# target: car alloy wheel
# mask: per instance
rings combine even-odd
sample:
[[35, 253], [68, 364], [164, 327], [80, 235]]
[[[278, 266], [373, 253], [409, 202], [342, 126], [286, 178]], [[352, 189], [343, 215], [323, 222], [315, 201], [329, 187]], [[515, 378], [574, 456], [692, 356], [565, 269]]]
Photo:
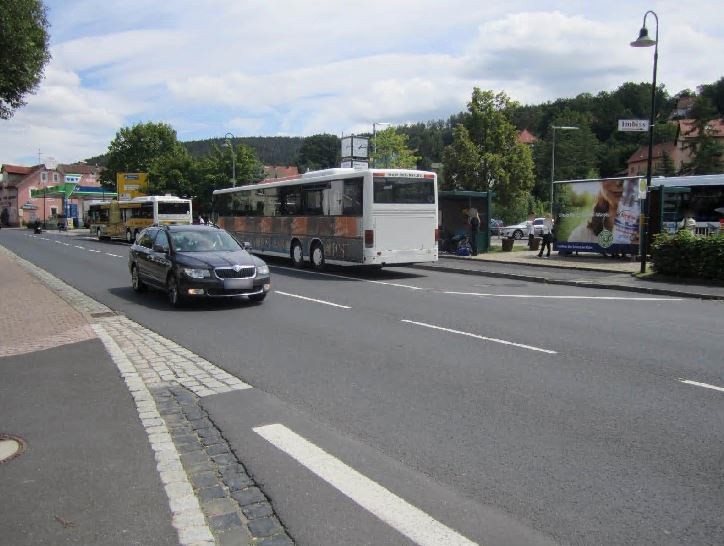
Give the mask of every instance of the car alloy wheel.
[[132, 279], [132, 286], [133, 290], [137, 292], [141, 292], [145, 291], [145, 284], [141, 280], [139, 274], [137, 265], [133, 264], [131, 273]]
[[182, 298], [179, 292], [178, 283], [175, 277], [172, 275], [170, 275], [167, 284], [167, 293], [170, 304], [175, 307], [179, 307], [182, 302]]

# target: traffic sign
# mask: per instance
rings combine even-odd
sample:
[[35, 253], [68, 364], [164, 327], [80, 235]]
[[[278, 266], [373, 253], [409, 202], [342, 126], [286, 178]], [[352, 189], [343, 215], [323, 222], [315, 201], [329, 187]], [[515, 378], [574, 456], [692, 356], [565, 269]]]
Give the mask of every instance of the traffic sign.
[[645, 132], [649, 130], [649, 120], [640, 120], [634, 119], [632, 120], [618, 120], [618, 130], [628, 132]]

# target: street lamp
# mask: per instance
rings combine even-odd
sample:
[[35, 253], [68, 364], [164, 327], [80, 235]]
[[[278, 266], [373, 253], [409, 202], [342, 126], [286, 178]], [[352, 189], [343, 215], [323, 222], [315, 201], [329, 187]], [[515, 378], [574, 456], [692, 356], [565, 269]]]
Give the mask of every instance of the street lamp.
[[555, 157], [555, 134], [556, 129], [563, 130], [578, 130], [580, 127], [570, 126], [558, 126], [552, 125], [551, 127], [553, 131], [552, 136], [551, 168], [550, 193], [550, 210], [551, 218], [553, 215], [553, 191], [554, 179]]
[[232, 157], [232, 185], [234, 188], [236, 184], [235, 171], [235, 153], [231, 139], [232, 140], [235, 138], [233, 134], [227, 132], [224, 136], [225, 140], [226, 138], [225, 146], [230, 148], [231, 153]]
[[[649, 125], [649, 137], [647, 163], [646, 196], [640, 217], [640, 244], [641, 264], [640, 273], [646, 273], [646, 263], [648, 228], [649, 202], [649, 189], [651, 185], [652, 169], [653, 139], [653, 133], [655, 113], [656, 81], [657, 74], [658, 44], [659, 39], [658, 32], [659, 23], [657, 14], [650, 10], [645, 12], [643, 20], [643, 24], [637, 39], [629, 44], [633, 47], [649, 47], [653, 45], [655, 47], [654, 52], [653, 75], [651, 93], [651, 107]], [[652, 40], [649, 36], [646, 21], [648, 14], [652, 14], [656, 21], [656, 30], [655, 39]]]
[[390, 123], [386, 122], [373, 122], [373, 149], [372, 166], [375, 166], [376, 156], [377, 151], [376, 142], [376, 126], [381, 125], [391, 125]]

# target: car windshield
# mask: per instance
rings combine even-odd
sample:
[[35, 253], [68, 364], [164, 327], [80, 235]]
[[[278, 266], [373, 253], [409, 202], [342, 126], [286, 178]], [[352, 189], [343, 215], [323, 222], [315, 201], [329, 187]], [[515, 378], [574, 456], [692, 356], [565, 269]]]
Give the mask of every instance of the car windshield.
[[177, 252], [198, 252], [221, 251], [237, 251], [242, 248], [237, 241], [227, 232], [218, 230], [184, 230], [182, 231], [174, 231], [170, 233], [172, 244], [174, 248]]

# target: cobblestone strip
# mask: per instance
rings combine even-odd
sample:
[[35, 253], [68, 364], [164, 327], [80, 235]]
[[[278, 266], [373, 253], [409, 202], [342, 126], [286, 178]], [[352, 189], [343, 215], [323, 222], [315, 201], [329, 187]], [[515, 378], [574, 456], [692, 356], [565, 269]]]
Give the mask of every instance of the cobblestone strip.
[[123, 316], [114, 316], [103, 321], [111, 336], [136, 367], [146, 383], [151, 386], [161, 383], [175, 383], [181, 385], [200, 397], [251, 388], [251, 386], [183, 347], [143, 327]]
[[165, 423], [158, 411], [153, 397], [130, 361], [101, 324], [94, 324], [93, 328], [103, 343], [117, 367], [135, 401], [139, 416], [146, 431], [157, 462], [157, 467], [167, 495], [172, 515], [172, 524], [178, 533], [180, 544], [187, 546], [211, 546], [215, 544], [215, 540], [206, 522], [193, 489], [182, 466], [180, 456]]

